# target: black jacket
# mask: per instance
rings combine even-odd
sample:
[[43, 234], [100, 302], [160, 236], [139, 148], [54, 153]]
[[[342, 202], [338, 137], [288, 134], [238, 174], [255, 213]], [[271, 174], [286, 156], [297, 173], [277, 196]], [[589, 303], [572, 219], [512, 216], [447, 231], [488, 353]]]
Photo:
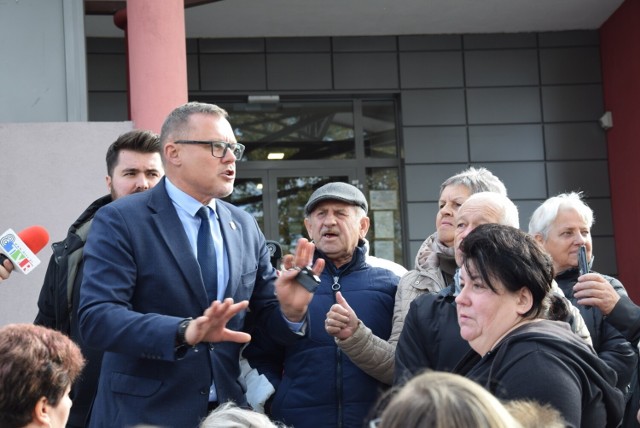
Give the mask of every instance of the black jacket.
[[87, 362], [79, 379], [75, 382], [70, 395], [73, 402], [67, 427], [85, 427], [96, 391], [102, 359], [102, 352], [88, 347], [81, 340], [78, 330], [78, 321], [77, 317], [80, 285], [82, 281], [83, 249], [93, 218], [98, 209], [110, 203], [112, 199], [110, 195], [106, 195], [93, 202], [72, 225], [69, 229], [67, 237], [62, 241], [52, 244], [53, 253], [48, 265], [38, 302], [39, 311], [33, 323], [58, 330], [66, 334], [79, 345]]
[[617, 427], [622, 419], [624, 407], [624, 399], [621, 391], [615, 387], [616, 373], [596, 355], [593, 350], [571, 331], [566, 323], [543, 320], [524, 325], [512, 331], [500, 341], [498, 345], [483, 357], [470, 350], [454, 371], [478, 382], [499, 398], [508, 400], [527, 399], [549, 404], [560, 411], [569, 427]]
[[436, 294], [426, 294], [418, 297], [411, 303], [396, 350], [395, 363], [394, 384], [402, 384], [420, 372], [426, 369], [451, 372], [461, 358], [471, 349], [468, 343], [460, 335], [460, 329], [458, 324], [453, 285]]
[[567, 298], [579, 309], [591, 335], [593, 346], [599, 357], [615, 370], [618, 376], [617, 383], [618, 388], [625, 391], [630, 382], [634, 370], [637, 364], [637, 355], [633, 347], [617, 329], [605, 320], [601, 311], [597, 308], [578, 304], [572, 290], [580, 274], [578, 268], [572, 268], [557, 275], [555, 279]]

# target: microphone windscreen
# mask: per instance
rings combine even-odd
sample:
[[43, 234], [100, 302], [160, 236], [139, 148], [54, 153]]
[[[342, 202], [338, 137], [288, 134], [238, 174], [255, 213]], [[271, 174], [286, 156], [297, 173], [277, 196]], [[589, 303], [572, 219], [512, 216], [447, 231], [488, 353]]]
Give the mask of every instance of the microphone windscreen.
[[35, 225], [36, 226], [27, 227], [17, 234], [20, 238], [34, 254], [39, 252], [47, 243], [49, 240], [49, 233], [44, 227]]

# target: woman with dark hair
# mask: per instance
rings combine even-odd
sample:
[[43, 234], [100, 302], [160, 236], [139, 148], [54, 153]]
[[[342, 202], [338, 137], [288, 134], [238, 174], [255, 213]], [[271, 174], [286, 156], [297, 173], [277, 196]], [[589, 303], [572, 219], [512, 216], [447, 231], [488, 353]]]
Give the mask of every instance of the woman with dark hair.
[[532, 237], [516, 228], [494, 224], [477, 226], [461, 243], [462, 260], [461, 281], [462, 291], [456, 298], [458, 321], [461, 335], [473, 349], [462, 360], [454, 371], [478, 382], [501, 399], [529, 399], [550, 405], [559, 410], [569, 426], [580, 427], [617, 427], [622, 418], [624, 406], [623, 394], [616, 388], [616, 373], [596, 355], [594, 351], [569, 329], [568, 324], [544, 319], [549, 307], [551, 284], [554, 274], [552, 260]]
[[69, 394], [71, 386], [84, 366], [84, 360], [78, 346], [62, 333], [44, 327], [28, 324], [10, 324], [0, 329], [0, 427], [6, 428], [39, 427], [62, 428], [66, 425], [72, 403]]

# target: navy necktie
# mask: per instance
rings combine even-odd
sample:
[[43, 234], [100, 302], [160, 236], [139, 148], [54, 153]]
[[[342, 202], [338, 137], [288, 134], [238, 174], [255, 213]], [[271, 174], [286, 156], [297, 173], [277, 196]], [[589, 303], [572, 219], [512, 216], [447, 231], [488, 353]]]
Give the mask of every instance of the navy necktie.
[[202, 220], [198, 231], [197, 244], [197, 259], [200, 266], [202, 277], [209, 300], [211, 302], [217, 299], [217, 262], [215, 249], [209, 219], [209, 207], [203, 206], [198, 210], [197, 215]]

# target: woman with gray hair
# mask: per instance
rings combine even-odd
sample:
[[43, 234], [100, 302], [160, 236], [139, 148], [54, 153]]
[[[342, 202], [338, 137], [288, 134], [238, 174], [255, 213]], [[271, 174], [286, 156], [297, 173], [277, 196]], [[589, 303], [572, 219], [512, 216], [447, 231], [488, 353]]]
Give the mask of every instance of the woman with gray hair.
[[[553, 261], [556, 281], [566, 296], [580, 311], [590, 332], [594, 348], [600, 357], [618, 373], [617, 386], [626, 392], [637, 363], [637, 355], [630, 341], [636, 346], [640, 332], [640, 309], [631, 302], [622, 284], [616, 279], [590, 270], [593, 260], [593, 245], [590, 228], [594, 225], [594, 215], [592, 209], [583, 201], [580, 193], [572, 192], [557, 195], [546, 200], [533, 213], [529, 223], [529, 232], [549, 253]], [[581, 272], [579, 265], [579, 252], [581, 247], [585, 247], [588, 264], [587, 272]], [[638, 399], [631, 401], [627, 414], [633, 420]]]

